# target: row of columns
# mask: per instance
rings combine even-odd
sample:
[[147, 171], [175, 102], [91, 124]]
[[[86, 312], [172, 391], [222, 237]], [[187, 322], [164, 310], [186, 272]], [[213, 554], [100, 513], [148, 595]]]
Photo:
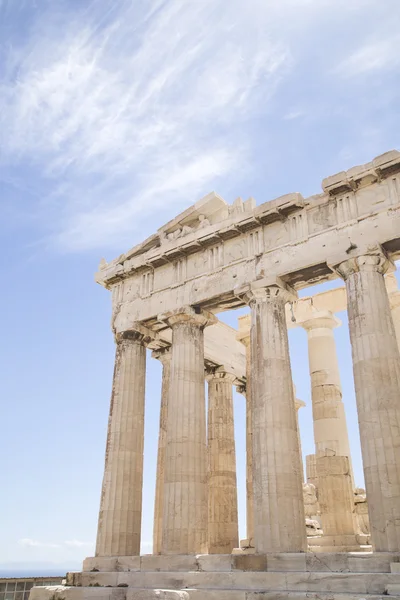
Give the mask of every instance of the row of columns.
[[[163, 363], [163, 380], [156, 496], [154, 551], [164, 554], [186, 554], [230, 551], [237, 543], [237, 510], [231, 376], [220, 370], [209, 373], [209, 419], [207, 452], [204, 386], [204, 328], [216, 319], [209, 313], [186, 307], [160, 317], [172, 328], [172, 347], [157, 354]], [[307, 547], [304, 519], [301, 462], [287, 335], [285, 304], [295, 298], [292, 290], [281, 281], [260, 280], [242, 294], [252, 310], [247, 386], [247, 449], [248, 537], [252, 538], [257, 552], [303, 552]], [[346, 283], [350, 333], [361, 442], [373, 545], [376, 551], [399, 551], [400, 544], [400, 356], [383, 275], [389, 266], [387, 259], [379, 253], [347, 260], [336, 268]], [[140, 550], [141, 506], [143, 467], [145, 336], [136, 330], [118, 336], [96, 552], [98, 556], [136, 555]], [[314, 418], [322, 442], [316, 453], [321, 459], [327, 449], [322, 444], [323, 438], [343, 456], [349, 456], [348, 437], [337, 424], [345, 422], [333, 335], [334, 317], [323, 315], [316, 325], [308, 323]], [[328, 370], [321, 366], [321, 361], [330, 365]]]

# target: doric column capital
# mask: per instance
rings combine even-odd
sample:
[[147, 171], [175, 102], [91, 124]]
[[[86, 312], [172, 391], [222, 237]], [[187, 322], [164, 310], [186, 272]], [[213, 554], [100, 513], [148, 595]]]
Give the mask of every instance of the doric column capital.
[[319, 328], [325, 328], [334, 329], [342, 324], [341, 320], [334, 315], [334, 314], [327, 310], [328, 311], [319, 311], [315, 313], [312, 317], [298, 324], [302, 327], [307, 331]]
[[154, 349], [152, 352], [152, 358], [154, 358], [158, 360], [164, 365], [165, 362], [169, 362], [171, 359], [171, 346], [165, 346], [165, 347]]
[[383, 274], [394, 268], [393, 263], [380, 248], [374, 248], [370, 253], [361, 255], [357, 257], [350, 258], [336, 265], [335, 269], [339, 276], [346, 281], [350, 275], [358, 272], [373, 271]]
[[295, 401], [294, 399], [296, 411], [298, 412], [300, 408], [302, 408], [306, 406], [306, 403], [302, 400], [295, 397]]
[[117, 344], [126, 340], [138, 343], [143, 345], [148, 346], [155, 342], [158, 338], [158, 334], [140, 323], [134, 323], [131, 328], [121, 332], [115, 333], [115, 340]]
[[210, 312], [202, 310], [198, 308], [194, 308], [191, 306], [185, 306], [166, 313], [158, 314], [158, 320], [167, 323], [171, 328], [178, 323], [190, 323], [202, 329], [218, 322], [217, 317]]
[[206, 369], [206, 380], [209, 381], [214, 379], [234, 383], [237, 379], [236, 375], [224, 366], [214, 367], [208, 366]]
[[250, 305], [268, 302], [280, 302], [284, 303], [295, 301], [297, 298], [297, 292], [292, 287], [287, 284], [279, 277], [275, 277], [271, 278], [266, 278], [255, 281], [249, 285], [236, 290], [236, 295], [242, 298], [247, 303]]

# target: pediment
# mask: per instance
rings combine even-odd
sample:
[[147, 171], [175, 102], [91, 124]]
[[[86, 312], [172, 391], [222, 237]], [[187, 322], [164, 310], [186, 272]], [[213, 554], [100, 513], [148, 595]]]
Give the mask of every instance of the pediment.
[[161, 238], [174, 239], [174, 236], [190, 233], [193, 230], [207, 226], [223, 219], [225, 215], [224, 213], [228, 214], [228, 205], [224, 199], [214, 192], [211, 192], [191, 206], [182, 212], [163, 226], [158, 229], [158, 233]]

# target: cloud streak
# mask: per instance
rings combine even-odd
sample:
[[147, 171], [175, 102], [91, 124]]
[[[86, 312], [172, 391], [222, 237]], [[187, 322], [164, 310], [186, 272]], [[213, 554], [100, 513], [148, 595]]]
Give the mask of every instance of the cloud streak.
[[377, 71], [396, 69], [400, 63], [400, 35], [386, 36], [382, 39], [379, 39], [368, 42], [362, 45], [339, 64], [337, 68], [338, 73], [346, 77], [362, 76]]
[[48, 542], [44, 542], [28, 538], [24, 538], [18, 541], [19, 545], [30, 548], [61, 548], [61, 545], [59, 544]]
[[26, 548], [47, 549], [61, 549], [66, 547], [69, 548], [79, 548], [90, 547], [94, 546], [93, 542], [87, 542], [74, 539], [65, 541], [60, 543], [49, 542], [45, 542], [29, 538], [23, 538], [18, 541], [19, 545]]
[[[98, 2], [85, 15], [75, 15], [61, 39], [57, 17], [48, 12], [44, 15], [45, 33], [37, 30], [26, 47], [19, 49], [9, 60], [9, 70], [14, 74], [0, 85], [2, 142], [8, 162], [27, 161], [54, 185], [40, 208], [54, 210], [63, 222], [56, 239], [65, 248], [79, 250], [109, 243], [135, 228], [138, 218], [171, 204], [178, 206], [193, 200], [213, 182], [245, 162], [246, 139], [240, 147], [231, 147], [229, 129], [238, 121], [243, 121], [258, 104], [272, 94], [289, 59], [288, 50], [265, 36], [247, 10], [239, 10], [238, 0], [232, 1], [236, 12], [221, 2], [207, 1], [193, 5], [175, 0], [171, 2], [153, 2], [150, 9], [136, 9], [132, 2], [123, 2], [101, 15]], [[247, 24], [251, 29], [244, 42], [239, 40], [239, 28]]]
[[[254, 163], [251, 120], [266, 114], [268, 105], [299, 58], [300, 40], [307, 38], [309, 27], [319, 26], [377, 4], [377, 0], [356, 0], [350, 8], [344, 0], [255, 0], [242, 1], [206, 0], [192, 4], [181, 0], [123, 0], [116, 2], [95, 0], [79, 3], [42, 1], [41, 5], [25, 0], [16, 11], [27, 15], [26, 35], [15, 33], [1, 49], [4, 57], [0, 82], [0, 175], [17, 188], [34, 188], [34, 194], [26, 193], [25, 208], [49, 235], [51, 242], [67, 252], [120, 247], [153, 230], [171, 216], [229, 178], [233, 182], [244, 177]], [[342, 72], [358, 69], [367, 51], [362, 51], [343, 61]], [[282, 119], [293, 122], [302, 115], [283, 106]], [[12, 2], [0, 0], [0, 11], [11, 20]], [[381, 47], [381, 64], [389, 50]]]
[[74, 539], [75, 540], [68, 540], [64, 542], [65, 545], [69, 547], [81, 548], [89, 546], [89, 547], [94, 546], [94, 543], [92, 542], [86, 542]]

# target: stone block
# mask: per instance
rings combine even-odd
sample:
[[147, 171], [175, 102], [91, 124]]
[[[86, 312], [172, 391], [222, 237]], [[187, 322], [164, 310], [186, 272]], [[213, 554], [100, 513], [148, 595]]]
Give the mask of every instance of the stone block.
[[[329, 592], [297, 592], [285, 591], [281, 592], [265, 591], [260, 592], [248, 592], [246, 595], [246, 600], [382, 600], [382, 596], [369, 595], [364, 598], [361, 594], [342, 594], [344, 593], [337, 594]], [[384, 596], [389, 600], [394, 597]]]
[[74, 587], [82, 586], [82, 573], [80, 572], [67, 572], [66, 577], [66, 586], [76, 586]]
[[400, 596], [400, 584], [388, 584], [385, 589], [385, 593], [388, 595], [393, 596]]
[[[109, 587], [102, 588], [94, 587], [85, 587], [87, 588], [82, 588], [83, 592], [83, 600], [126, 600], [127, 588]], [[79, 599], [71, 598], [71, 600], [77, 600]]]
[[111, 587], [117, 586], [118, 581], [117, 580], [118, 576], [118, 572], [83, 572], [81, 580], [82, 586], [94, 586], [98, 587], [113, 586]]
[[[232, 589], [239, 589], [251, 591], [268, 589], [280, 591], [281, 590], [286, 590], [287, 586], [286, 581], [286, 574], [278, 572], [255, 572], [257, 571], [247, 572], [235, 571], [230, 574], [225, 574], [231, 576], [230, 580]], [[219, 587], [222, 587], [220, 583]]]
[[340, 553], [346, 554], [353, 553], [358, 553], [356, 552], [362, 553], [363, 551], [361, 547], [357, 545], [358, 546], [340, 546], [336, 545], [330, 546], [329, 545], [325, 546], [317, 546], [311, 545], [309, 548], [311, 552], [317, 553], [321, 553], [321, 552], [329, 554]]
[[310, 552], [306, 554], [306, 570], [312, 572], [349, 572], [348, 559], [348, 555], [345, 553], [327, 553], [323, 552], [315, 553]]
[[372, 573], [376, 572], [381, 573], [386, 573], [390, 572], [390, 565], [393, 555], [390, 553], [369, 553], [348, 554], [348, 564], [350, 572], [363, 572]]
[[232, 554], [235, 555], [245, 555], [254, 554], [256, 553], [255, 548], [251, 547], [246, 547], [248, 548], [235, 548], [232, 550]]
[[117, 570], [117, 557], [89, 557], [83, 560], [83, 572], [100, 571], [104, 571], [109, 572]]
[[135, 572], [141, 570], [141, 558], [143, 557], [137, 556], [122, 556], [117, 558], [116, 570], [119, 572]]
[[398, 163], [400, 160], [400, 155], [399, 151], [395, 150], [391, 150], [389, 151], [384, 153], [378, 156], [373, 159], [372, 163], [374, 167], [381, 167], [388, 164], [392, 163], [393, 164]]
[[146, 589], [128, 588], [126, 595], [126, 600], [189, 600], [189, 593], [181, 590]]
[[191, 589], [187, 591], [189, 592], [190, 600], [246, 600], [247, 596], [246, 591], [242, 590], [211, 590]]
[[232, 560], [232, 569], [242, 571], [267, 571], [268, 566], [267, 561], [267, 556], [262, 554], [245, 554], [239, 555], [233, 555]]
[[[35, 600], [50, 600], [50, 598], [54, 598], [54, 600], [60, 600], [67, 597], [68, 593], [71, 588], [64, 586], [35, 586], [30, 590], [29, 598]], [[80, 593], [82, 598], [82, 591], [78, 588], [76, 588]]]
[[400, 576], [396, 574], [386, 573], [383, 574], [375, 573], [373, 574], [363, 574], [366, 583], [366, 587], [367, 593], [374, 594], [384, 594], [387, 586], [391, 585], [398, 586], [400, 591]]
[[[318, 538], [318, 541], [312, 542], [324, 549], [325, 547], [333, 548], [337, 547], [336, 551], [334, 550], [332, 551], [337, 553], [341, 552], [360, 551], [360, 545], [355, 535], [342, 535], [332, 536], [324, 533], [323, 536]], [[355, 547], [356, 550], [341, 550], [338, 548], [343, 548], [345, 547]]]
[[[285, 591], [278, 592], [264, 591], [259, 592], [246, 592], [246, 600], [287, 600], [291, 597], [290, 594], [292, 593]], [[303, 600], [302, 596], [304, 596], [304, 600], [306, 597], [305, 593], [301, 595], [298, 592], [296, 598]]]
[[118, 573], [118, 585], [123, 586], [125, 585], [137, 588], [150, 589], [165, 589], [178, 590], [190, 587], [197, 587], [198, 581], [194, 581], [192, 577], [198, 573], [171, 572], [165, 571], [141, 571], [139, 572], [122, 572]]
[[277, 571], [281, 572], [294, 571], [298, 571], [302, 572], [306, 571], [306, 553], [279, 553], [275, 554], [267, 554], [267, 571]]
[[37, 600], [126, 600], [126, 589], [118, 588], [96, 587], [79, 587], [57, 586], [51, 586], [47, 587], [33, 587], [30, 593], [30, 598]]
[[390, 569], [391, 573], [400, 574], [400, 562], [394, 562], [390, 563]]
[[221, 555], [215, 554], [209, 554], [211, 555], [204, 554], [206, 555], [197, 555], [198, 570], [207, 572], [211, 571], [215, 571], [219, 572], [224, 571], [228, 571], [228, 572], [232, 570], [232, 554], [222, 554]]
[[185, 572], [190, 571], [198, 571], [197, 557], [194, 555], [148, 555], [141, 557], [140, 568], [143, 571], [181, 571]]
[[335, 190], [335, 189], [344, 187], [347, 183], [347, 174], [344, 170], [334, 175], [324, 178], [322, 182], [322, 187], [323, 191], [327, 193]]
[[244, 550], [251, 548], [254, 548], [254, 542], [253, 538], [247, 539], [249, 538], [245, 538], [245, 539], [240, 540], [240, 548]]
[[[358, 593], [363, 594], [367, 593], [367, 586], [364, 574], [338, 573], [328, 573], [313, 573], [311, 577], [303, 577], [302, 584], [308, 592], [327, 592]], [[291, 578], [294, 574], [288, 574]], [[296, 590], [297, 588], [292, 587], [291, 589]]]

